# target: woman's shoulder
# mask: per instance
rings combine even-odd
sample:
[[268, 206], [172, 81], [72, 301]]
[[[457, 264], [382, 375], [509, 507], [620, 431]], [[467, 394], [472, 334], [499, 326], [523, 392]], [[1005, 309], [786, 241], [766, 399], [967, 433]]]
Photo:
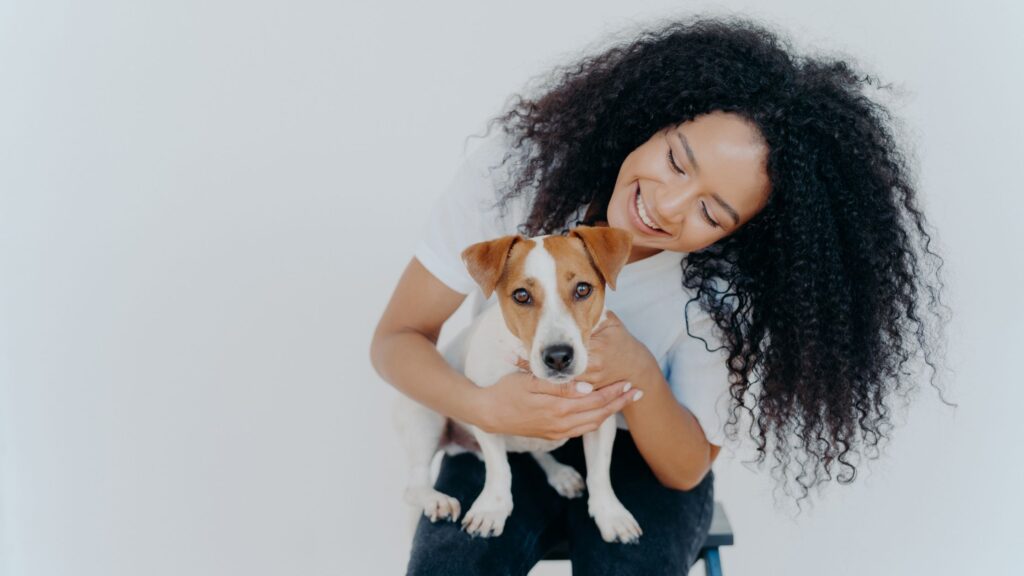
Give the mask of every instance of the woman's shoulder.
[[459, 165], [447, 186], [435, 200], [424, 225], [415, 255], [426, 268], [450, 287], [462, 293], [470, 292], [475, 284], [466, 271], [460, 256], [463, 250], [474, 243], [516, 233], [518, 225], [526, 218], [532, 205], [532, 195], [522, 194], [506, 199], [505, 194], [511, 185], [515, 159], [508, 157], [512, 147], [512, 140], [502, 130], [478, 138], [470, 138], [465, 147]]

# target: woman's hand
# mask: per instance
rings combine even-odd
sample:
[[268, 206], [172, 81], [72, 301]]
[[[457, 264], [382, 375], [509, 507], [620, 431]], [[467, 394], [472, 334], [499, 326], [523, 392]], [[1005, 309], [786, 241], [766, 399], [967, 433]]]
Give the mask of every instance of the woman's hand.
[[479, 419], [474, 424], [489, 433], [535, 437], [557, 440], [575, 437], [596, 429], [610, 416], [621, 410], [628, 402], [633, 401], [632, 395], [626, 392], [632, 387], [626, 382], [620, 382], [588, 393], [577, 391], [575, 382], [560, 384], [537, 378], [528, 372], [514, 372], [503, 377], [494, 385], [479, 389]]
[[613, 312], [607, 311], [605, 321], [592, 333], [587, 347], [588, 359], [586, 371], [574, 379], [578, 382], [590, 383], [596, 391], [622, 381], [631, 381], [634, 376], [652, 368], [660, 373], [660, 367], [648, 348], [631, 334]]

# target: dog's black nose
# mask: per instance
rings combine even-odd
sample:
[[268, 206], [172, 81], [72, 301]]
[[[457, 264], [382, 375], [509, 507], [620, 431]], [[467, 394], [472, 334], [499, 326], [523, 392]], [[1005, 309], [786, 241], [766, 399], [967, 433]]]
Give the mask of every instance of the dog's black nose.
[[544, 350], [543, 359], [546, 366], [555, 370], [563, 370], [571, 364], [573, 359], [573, 350], [572, 346], [564, 344], [550, 346]]

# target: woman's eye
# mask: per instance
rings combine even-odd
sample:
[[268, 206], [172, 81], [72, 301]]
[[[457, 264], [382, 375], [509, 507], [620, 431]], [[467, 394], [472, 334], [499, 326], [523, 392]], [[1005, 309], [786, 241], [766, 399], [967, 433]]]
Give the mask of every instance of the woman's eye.
[[575, 295], [576, 299], [580, 300], [585, 299], [591, 294], [592, 290], [592, 285], [582, 282], [576, 285]]
[[531, 303], [532, 299], [530, 294], [527, 290], [520, 288], [513, 292], [512, 296], [515, 301], [520, 304], [527, 304]]
[[671, 147], [669, 147], [668, 152], [668, 159], [671, 166], [675, 171], [681, 174], [686, 174], [686, 172], [676, 165]]
[[701, 208], [703, 216], [705, 219], [712, 227], [717, 228], [720, 226], [718, 223], [711, 218], [705, 204], [701, 201]]

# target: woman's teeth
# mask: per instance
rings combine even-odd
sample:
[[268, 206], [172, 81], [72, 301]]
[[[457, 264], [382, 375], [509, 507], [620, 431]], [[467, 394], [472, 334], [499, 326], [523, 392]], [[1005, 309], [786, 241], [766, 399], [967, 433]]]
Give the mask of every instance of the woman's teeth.
[[641, 195], [638, 192], [636, 196], [636, 206], [639, 217], [644, 224], [657, 231], [662, 231], [662, 229], [655, 225], [648, 215], [645, 208]]

